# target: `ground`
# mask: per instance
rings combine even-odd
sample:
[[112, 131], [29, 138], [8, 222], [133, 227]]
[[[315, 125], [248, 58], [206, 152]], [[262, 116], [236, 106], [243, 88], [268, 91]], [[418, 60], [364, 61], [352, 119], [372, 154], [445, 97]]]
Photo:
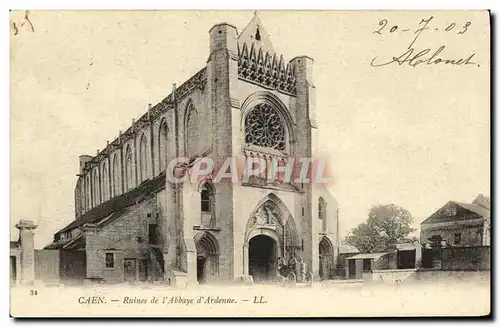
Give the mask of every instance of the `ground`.
[[11, 290], [11, 316], [90, 316], [143, 317], [147, 316], [166, 317], [191, 316], [200, 317], [268, 317], [277, 316], [302, 317], [306, 316], [329, 317], [423, 316], [459, 316], [466, 315], [475, 316], [488, 314], [490, 310], [490, 280], [464, 280], [460, 281], [436, 280], [397, 286], [376, 284], [370, 285], [356, 283], [323, 285], [316, 283], [311, 287], [285, 287], [273, 285], [233, 286], [202, 285], [189, 289], [179, 290], [160, 285], [147, 285], [137, 286], [111, 285], [78, 287], [61, 287], [57, 288], [37, 287], [37, 295], [29, 295], [32, 288], [16, 287]]

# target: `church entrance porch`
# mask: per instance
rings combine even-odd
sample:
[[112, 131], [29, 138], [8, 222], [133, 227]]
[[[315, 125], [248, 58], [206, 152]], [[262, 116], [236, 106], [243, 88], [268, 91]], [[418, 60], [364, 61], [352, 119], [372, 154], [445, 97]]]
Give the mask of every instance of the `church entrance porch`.
[[319, 275], [322, 280], [330, 278], [329, 277], [330, 272], [333, 268], [334, 260], [334, 251], [333, 246], [330, 240], [325, 236], [321, 240], [319, 244]]
[[276, 241], [270, 237], [265, 235], [258, 235], [249, 240], [249, 273], [252, 277], [255, 283], [262, 283], [274, 279], [276, 276], [277, 248]]
[[198, 232], [194, 237], [197, 255], [196, 266], [197, 276], [197, 280], [199, 284], [204, 284], [208, 283], [212, 280], [217, 278], [219, 271], [219, 246], [217, 241], [213, 235], [209, 232]]
[[271, 193], [260, 201], [248, 219], [245, 232], [243, 248], [243, 279], [252, 276], [254, 283], [259, 283], [274, 282], [284, 277], [280, 275], [283, 269], [279, 270], [291, 258], [296, 256], [296, 253], [299, 249], [298, 235], [294, 220], [290, 212], [281, 200], [275, 195]]

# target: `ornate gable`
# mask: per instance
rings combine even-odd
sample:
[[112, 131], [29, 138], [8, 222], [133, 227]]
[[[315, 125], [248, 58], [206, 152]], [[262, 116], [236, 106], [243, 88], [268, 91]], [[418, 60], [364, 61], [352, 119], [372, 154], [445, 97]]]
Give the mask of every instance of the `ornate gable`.
[[283, 56], [277, 56], [269, 38], [257, 14], [254, 17], [238, 38], [238, 74], [239, 78], [248, 82], [259, 85], [270, 90], [275, 90], [289, 95], [296, 96], [296, 80], [295, 67], [291, 64], [284, 61]]
[[238, 43], [241, 49], [246, 42], [248, 48], [253, 47], [258, 54], [260, 49], [264, 53], [275, 53], [274, 49], [271, 42], [270, 38], [265, 29], [261, 21], [257, 12], [255, 12], [253, 18], [238, 37]]

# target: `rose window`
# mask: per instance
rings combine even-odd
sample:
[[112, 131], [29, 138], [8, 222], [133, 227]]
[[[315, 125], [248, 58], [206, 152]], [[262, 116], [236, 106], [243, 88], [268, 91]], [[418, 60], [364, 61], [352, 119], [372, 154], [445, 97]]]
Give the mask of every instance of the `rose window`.
[[285, 129], [278, 114], [273, 108], [266, 104], [260, 104], [255, 106], [247, 116], [245, 123], [245, 143], [267, 148], [271, 148], [283, 151], [285, 150]]

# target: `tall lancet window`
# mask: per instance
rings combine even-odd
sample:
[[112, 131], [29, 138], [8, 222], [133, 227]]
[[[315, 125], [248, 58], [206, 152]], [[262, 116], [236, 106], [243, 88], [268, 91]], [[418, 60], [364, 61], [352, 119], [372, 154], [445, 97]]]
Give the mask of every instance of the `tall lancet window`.
[[201, 189], [200, 199], [201, 211], [201, 226], [210, 227], [214, 227], [215, 223], [215, 212], [214, 208], [215, 204], [215, 194], [213, 185], [209, 181], [205, 181]]
[[158, 150], [159, 156], [158, 154], [159, 160], [159, 167], [160, 173], [166, 170], [167, 162], [167, 140], [168, 142], [167, 135], [168, 131], [166, 122], [162, 122], [160, 126], [158, 139], [159, 151]]
[[93, 185], [94, 193], [94, 206], [96, 206], [100, 204], [100, 192], [99, 175], [99, 171], [100, 170], [96, 169], [94, 171], [94, 181]]
[[86, 205], [85, 206], [85, 210], [89, 210], [91, 207], [91, 196], [92, 192], [91, 191], [91, 184], [90, 173], [87, 173], [85, 185], [85, 201]]
[[112, 180], [113, 178], [112, 187], [112, 197], [114, 197], [120, 194], [121, 192], [121, 187], [120, 182], [121, 178], [121, 173], [119, 164], [118, 155], [115, 154], [113, 157], [112, 170]]
[[109, 198], [109, 190], [108, 167], [105, 161], [102, 166], [102, 200], [103, 202], [108, 200]]
[[322, 219], [322, 231], [326, 231], [327, 224], [326, 209], [326, 203], [325, 201], [321, 196], [318, 201], [318, 216], [321, 221]]
[[252, 108], [245, 120], [245, 143], [265, 148], [270, 148], [282, 151], [286, 151], [286, 132], [285, 127], [281, 118], [277, 111], [269, 105], [265, 103], [261, 103]]
[[198, 113], [193, 104], [191, 102], [187, 108], [186, 113], [187, 113], [185, 126], [186, 130], [186, 150], [188, 156], [193, 156], [198, 154], [199, 148], [200, 137], [199, 136], [199, 128]]
[[140, 182], [144, 181], [144, 180], [148, 179], [148, 165], [147, 144], [147, 140], [145, 136], [146, 135], [142, 135], [140, 142], [139, 150], [140, 166], [139, 172]]
[[84, 180], [83, 178], [79, 178], [77, 186], [78, 200], [78, 206], [77, 213], [78, 215], [82, 214], [85, 210], [85, 195]]
[[132, 152], [130, 148], [130, 146], [128, 146], [126, 151], [125, 162], [125, 187], [127, 191], [132, 189], [134, 185], [133, 180], [133, 165]]

